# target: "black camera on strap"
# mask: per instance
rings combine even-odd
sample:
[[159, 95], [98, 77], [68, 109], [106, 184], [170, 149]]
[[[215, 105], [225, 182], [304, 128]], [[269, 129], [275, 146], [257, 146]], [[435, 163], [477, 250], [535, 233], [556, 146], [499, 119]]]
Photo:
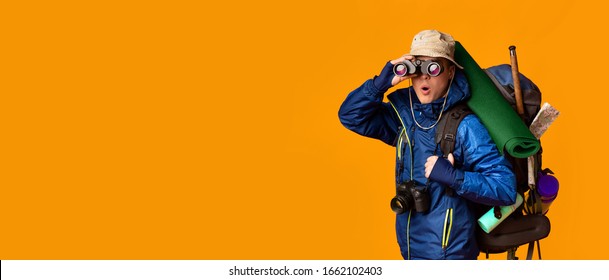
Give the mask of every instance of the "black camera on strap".
[[421, 188], [416, 188], [414, 181], [410, 180], [409, 181], [401, 183], [396, 186], [396, 196], [392, 199], [390, 204], [393, 211], [397, 214], [402, 214], [408, 211], [413, 209], [419, 212], [428, 212], [430, 205], [430, 197], [428, 192], [427, 187]]

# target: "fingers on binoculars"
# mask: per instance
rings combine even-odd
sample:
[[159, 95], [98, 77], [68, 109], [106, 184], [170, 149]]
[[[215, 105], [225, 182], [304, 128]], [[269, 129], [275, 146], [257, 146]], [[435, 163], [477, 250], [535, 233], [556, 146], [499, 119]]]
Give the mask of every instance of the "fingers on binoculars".
[[402, 56], [398, 58], [391, 61], [392, 63], [393, 64], [394, 64], [408, 60], [412, 60], [414, 58], [410, 55], [405, 54], [405, 55]]

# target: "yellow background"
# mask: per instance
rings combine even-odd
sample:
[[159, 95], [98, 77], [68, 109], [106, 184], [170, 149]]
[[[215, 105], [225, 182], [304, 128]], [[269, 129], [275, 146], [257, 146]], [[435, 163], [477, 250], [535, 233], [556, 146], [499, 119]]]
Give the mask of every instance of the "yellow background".
[[562, 113], [543, 138], [544, 166], [553, 169], [562, 184], [559, 195], [549, 211], [553, 231], [542, 243], [543, 259], [609, 259], [605, 217], [609, 195], [606, 148], [608, 99], [606, 69], [609, 64], [607, 33], [607, 7], [599, 1], [374, 1], [312, 1], [16, 1], [3, 3], [0, 12], [2, 41], [0, 87], [1, 144], [0, 203], [0, 259], [400, 259], [389, 201], [394, 194], [393, 177], [394, 149], [383, 143], [356, 135], [341, 126], [336, 113], [346, 94], [380, 71], [386, 61], [407, 53], [412, 36], [422, 29], [436, 29], [453, 34], [483, 68], [509, 62], [508, 45], [516, 45], [521, 72], [533, 79], [542, 90], [543, 98]]

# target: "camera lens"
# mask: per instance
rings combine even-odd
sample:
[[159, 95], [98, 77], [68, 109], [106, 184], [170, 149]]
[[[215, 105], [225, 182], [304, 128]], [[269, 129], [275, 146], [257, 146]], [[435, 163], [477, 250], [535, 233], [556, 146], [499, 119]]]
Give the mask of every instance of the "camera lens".
[[396, 196], [391, 200], [390, 205], [392, 210], [397, 214], [402, 214], [412, 209], [414, 202], [413, 195], [411, 191], [414, 187], [414, 181], [406, 181], [408, 182], [401, 183], [396, 185]]
[[397, 196], [392, 199], [390, 204], [392, 211], [399, 215], [405, 213], [408, 208], [409, 210], [409, 207], [407, 203], [400, 197]]

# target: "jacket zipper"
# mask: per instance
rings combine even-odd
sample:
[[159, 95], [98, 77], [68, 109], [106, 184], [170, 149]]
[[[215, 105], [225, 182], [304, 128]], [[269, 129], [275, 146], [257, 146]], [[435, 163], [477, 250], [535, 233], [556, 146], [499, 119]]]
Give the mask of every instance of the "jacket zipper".
[[445, 250], [448, 246], [451, 231], [452, 227], [453, 215], [453, 209], [449, 208], [446, 212], [444, 224], [442, 240], [442, 249]]
[[[402, 125], [402, 129], [400, 132], [400, 136], [398, 139], [398, 147], [397, 145], [398, 153], [398, 158], [400, 161], [403, 155], [402, 152], [402, 146], [404, 142], [403, 136], [405, 136], [410, 150], [411, 162], [410, 167], [410, 177], [413, 181], [413, 173], [412, 144], [407, 132], [406, 126], [394, 104], [390, 100], [389, 103], [392, 107], [396, 113]], [[409, 210], [406, 232], [407, 238], [406, 236], [408, 251], [408, 260], [410, 260], [410, 221], [412, 210]]]
[[397, 154], [398, 160], [402, 161], [402, 155], [403, 143], [404, 139], [403, 137], [405, 133], [405, 129], [403, 127], [401, 130], [400, 128], [400, 133], [398, 138], [397, 147]]
[[402, 150], [401, 144], [402, 146], [404, 142], [403, 136], [405, 136], [409, 147], [411, 159], [410, 169], [410, 179], [413, 180], [413, 171], [412, 146], [411, 141], [408, 135], [405, 124], [402, 119], [397, 109], [391, 101], [389, 101], [389, 103], [392, 107], [396, 113], [402, 125], [402, 130], [400, 131], [400, 135], [401, 141], [399, 138], [398, 141], [400, 145], [397, 147], [398, 151], [398, 159], [400, 159], [400, 161], [403, 155], [401, 150]]

